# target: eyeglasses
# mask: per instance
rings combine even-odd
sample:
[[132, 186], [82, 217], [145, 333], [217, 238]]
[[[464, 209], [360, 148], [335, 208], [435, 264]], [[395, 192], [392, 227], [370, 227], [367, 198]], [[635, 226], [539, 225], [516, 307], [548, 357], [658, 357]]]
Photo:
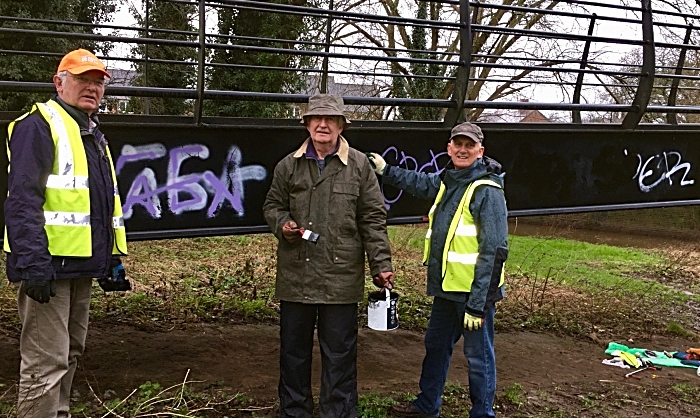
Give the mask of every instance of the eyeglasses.
[[104, 88], [105, 83], [103, 79], [94, 79], [87, 76], [81, 75], [76, 75], [70, 74], [70, 75], [78, 84], [85, 85], [93, 84], [98, 88]]

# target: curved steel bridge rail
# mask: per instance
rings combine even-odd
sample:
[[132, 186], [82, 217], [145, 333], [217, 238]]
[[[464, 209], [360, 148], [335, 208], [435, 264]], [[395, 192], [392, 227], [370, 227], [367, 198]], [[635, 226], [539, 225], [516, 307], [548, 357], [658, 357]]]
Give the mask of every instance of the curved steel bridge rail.
[[[180, 6], [192, 8], [201, 19], [192, 22], [197, 31], [150, 27], [147, 17], [144, 26], [128, 26], [0, 15], [0, 40], [4, 37], [47, 37], [66, 40], [77, 45], [109, 46], [123, 52], [103, 57], [111, 68], [129, 69], [137, 63], [143, 74], [137, 86], [126, 80], [107, 87], [107, 96], [193, 99], [192, 122], [200, 125], [206, 118], [202, 104], [208, 100], [303, 103], [313, 90], [328, 91], [328, 77], [347, 85], [361, 86], [341, 93], [350, 105], [378, 107], [383, 118], [396, 119], [395, 107], [442, 108], [438, 117], [447, 127], [466, 119], [488, 122], [498, 120], [495, 110], [556, 110], [555, 119], [578, 124], [595, 119], [582, 117], [581, 112], [622, 112], [614, 123], [624, 130], [632, 130], [644, 121], [662, 122], [646, 114], [664, 114], [665, 123], [677, 125], [679, 115], [700, 114], [700, 107], [678, 99], [687, 91], [698, 89], [698, 69], [686, 63], [686, 54], [700, 49], [694, 40], [698, 38], [697, 18], [690, 5], [687, 13], [653, 9], [651, 0], [640, 0], [637, 7], [576, 0], [544, 3], [542, 8], [510, 6], [497, 1], [472, 2], [460, 0], [426, 2], [440, 14], [417, 18], [412, 7], [400, 11], [401, 16], [382, 15], [360, 2], [355, 10], [334, 9], [333, 1], [317, 2], [320, 7], [310, 7], [300, 1], [287, 4], [245, 0], [167, 0]], [[315, 28], [314, 35], [292, 39], [217, 33], [216, 25], [204, 16], [223, 10], [254, 13], [256, 17], [295, 16], [306, 20], [308, 28]], [[259, 71], [294, 73], [306, 78], [308, 86], [300, 91], [271, 91], [219, 90], [212, 88], [208, 77], [215, 68], [245, 73]], [[238, 51], [259, 56], [307, 57], [306, 66], [250, 65], [211, 59], [215, 52]], [[388, 27], [399, 28], [409, 35], [422, 31], [436, 41], [422, 49], [410, 44], [410, 39], [392, 45], [372, 43], [368, 35]], [[158, 86], [148, 77], [164, 65], [176, 66], [194, 75], [194, 85], [172, 88]], [[0, 92], [52, 92], [50, 82], [25, 79], [0, 79]], [[446, 83], [439, 95], [434, 91], [422, 97], [415, 91], [403, 98], [391, 93], [391, 86], [397, 79], [401, 83]], [[5, 48], [0, 49], [0, 56], [57, 60], [65, 51], [42, 51]], [[147, 55], [149, 49], [178, 47], [194, 50], [196, 60], [170, 60]], [[495, 55], [478, 42], [498, 36], [519, 46]], [[537, 55], [543, 44], [568, 49], [567, 58]], [[605, 23], [627, 27], [631, 37], [606, 35]], [[621, 55], [608, 53], [619, 48], [639, 57], [638, 62], [620, 63]], [[490, 20], [487, 16], [507, 16], [512, 23], [514, 14], [525, 16], [520, 25], [510, 25], [502, 19]], [[660, 50], [677, 57], [677, 62], [655, 62]], [[655, 40], [655, 30], [677, 35]], [[525, 25], [528, 20], [555, 22], [548, 25]], [[618, 96], [597, 93], [615, 90], [626, 92]], [[439, 43], [451, 42], [459, 47], [448, 50]], [[432, 67], [440, 70], [428, 75], [424, 69]], [[498, 89], [510, 91], [511, 95], [498, 95]], [[140, 45], [147, 54], [133, 52]]]

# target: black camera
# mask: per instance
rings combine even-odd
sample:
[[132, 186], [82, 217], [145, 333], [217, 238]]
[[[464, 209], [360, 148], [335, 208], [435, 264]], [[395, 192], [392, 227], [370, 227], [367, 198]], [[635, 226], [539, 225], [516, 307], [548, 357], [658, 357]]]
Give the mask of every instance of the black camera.
[[106, 292], [117, 291], [124, 291], [131, 290], [131, 286], [130, 282], [125, 275], [125, 271], [122, 264], [120, 264], [112, 268], [112, 273], [111, 277], [102, 278], [98, 279], [98, 283], [102, 289]]

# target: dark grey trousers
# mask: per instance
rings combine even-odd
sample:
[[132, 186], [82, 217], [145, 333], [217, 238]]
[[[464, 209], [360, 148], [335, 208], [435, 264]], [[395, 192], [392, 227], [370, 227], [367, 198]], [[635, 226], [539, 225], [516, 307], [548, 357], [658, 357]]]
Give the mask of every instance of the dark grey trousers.
[[321, 418], [357, 418], [357, 375], [356, 370], [358, 325], [357, 320], [357, 304], [306, 304], [282, 301], [280, 312], [280, 379], [279, 384], [280, 418], [303, 418], [312, 417], [313, 409], [313, 400], [311, 386], [311, 372], [314, 329], [317, 326], [322, 365], [321, 386], [319, 402], [319, 413]]

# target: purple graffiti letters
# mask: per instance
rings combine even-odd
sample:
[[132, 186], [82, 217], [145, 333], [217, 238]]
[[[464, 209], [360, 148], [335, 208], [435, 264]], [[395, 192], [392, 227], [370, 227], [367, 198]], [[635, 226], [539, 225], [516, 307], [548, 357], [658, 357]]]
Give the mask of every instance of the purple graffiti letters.
[[129, 219], [133, 213], [133, 206], [138, 205], [143, 206], [152, 218], [157, 219], [161, 217], [162, 211], [160, 200], [157, 195], [159, 192], [153, 170], [149, 168], [145, 168], [133, 181], [126, 198], [123, 208], [125, 219]]
[[[419, 166], [418, 160], [393, 146], [385, 149], [381, 155], [389, 165], [415, 171], [421, 173], [440, 173], [443, 169], [438, 166], [438, 159], [448, 153], [445, 151], [436, 154], [433, 150], [427, 150], [430, 154], [430, 159], [424, 164]], [[387, 197], [387, 195], [382, 187], [384, 198], [387, 211], [392, 204], [396, 202], [401, 198], [403, 191], [398, 191], [397, 195], [393, 198]]]
[[[183, 162], [188, 159], [196, 157], [204, 160], [209, 157], [209, 149], [200, 144], [195, 144], [175, 148], [170, 151], [170, 160], [167, 177], [169, 187], [167, 189], [170, 209], [174, 214], [178, 215], [186, 211], [197, 211], [202, 209], [206, 205], [208, 196], [204, 188], [199, 183], [201, 177], [199, 173], [192, 173], [184, 175], [180, 175], [180, 169]], [[184, 195], [189, 195], [190, 199], [180, 199]]]
[[159, 195], [167, 193], [169, 210], [176, 215], [186, 212], [201, 211], [206, 207], [211, 194], [213, 196], [205, 215], [210, 218], [216, 217], [226, 202], [234, 211], [236, 216], [244, 216], [244, 200], [243, 185], [246, 180], [263, 180], [268, 176], [265, 167], [257, 165], [241, 167], [242, 157], [239, 147], [234, 146], [230, 148], [225, 160], [221, 176], [217, 177], [214, 173], [210, 171], [182, 174], [182, 165], [187, 159], [194, 158], [205, 160], [209, 158], [209, 149], [201, 144], [192, 144], [171, 149], [169, 154], [161, 143], [140, 146], [125, 145], [117, 163], [117, 173], [127, 164], [142, 161], [148, 162], [168, 156], [166, 184], [158, 186], [155, 171], [150, 167], [144, 168], [132, 181], [124, 205], [124, 216], [126, 220], [132, 216], [134, 206], [142, 206], [152, 218], [159, 219], [162, 215], [161, 201]]

